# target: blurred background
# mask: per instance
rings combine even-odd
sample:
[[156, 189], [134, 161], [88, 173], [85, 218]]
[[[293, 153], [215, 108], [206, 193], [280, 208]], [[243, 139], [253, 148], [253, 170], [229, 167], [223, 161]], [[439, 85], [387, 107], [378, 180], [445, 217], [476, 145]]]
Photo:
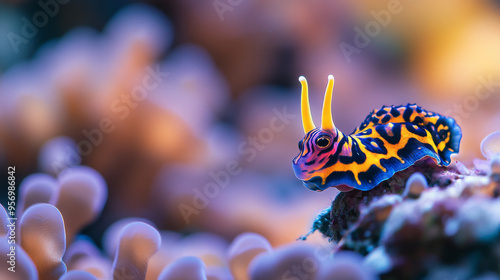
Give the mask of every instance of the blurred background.
[[[229, 240], [245, 230], [262, 234], [274, 245], [292, 242], [308, 231], [316, 215], [329, 206], [337, 191], [331, 189], [318, 194], [304, 188], [291, 169], [291, 161], [298, 151], [297, 143], [304, 136], [300, 116], [300, 88], [297, 79], [301, 74], [308, 78], [313, 115], [318, 123], [328, 74], [336, 77], [333, 106], [334, 121], [340, 130], [349, 134], [373, 110], [385, 105], [416, 103], [425, 109], [455, 117], [464, 133], [459, 159], [467, 165], [473, 158], [481, 158], [480, 141], [491, 132], [500, 130], [500, 2], [492, 0], [466, 1], [364, 1], [319, 0], [307, 1], [211, 0], [131, 1], [63, 0], [33, 1], [11, 0], [0, 3], [0, 166], [15, 165], [18, 183], [29, 174], [43, 172], [56, 176], [67, 167], [82, 164], [96, 169], [106, 180], [109, 190], [108, 201], [100, 218], [83, 231], [99, 244], [104, 230], [116, 220], [127, 217], [147, 218], [160, 229], [183, 233], [210, 232]], [[0, 180], [6, 182], [7, 174], [3, 171]]]

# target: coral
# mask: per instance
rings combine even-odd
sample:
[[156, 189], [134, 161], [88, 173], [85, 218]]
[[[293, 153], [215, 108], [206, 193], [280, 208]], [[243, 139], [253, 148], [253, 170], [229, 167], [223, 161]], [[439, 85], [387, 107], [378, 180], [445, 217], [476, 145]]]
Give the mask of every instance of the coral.
[[[100, 215], [106, 202], [107, 184], [99, 173], [91, 168], [83, 166], [69, 167], [59, 173], [57, 179], [41, 173], [28, 176], [20, 185], [20, 204], [24, 205], [19, 212], [21, 243], [16, 247], [19, 273], [7, 279], [139, 279], [248, 280], [294, 278], [317, 280], [336, 279], [439, 279], [457, 277], [464, 279], [497, 277], [500, 270], [500, 219], [497, 214], [500, 210], [500, 156], [494, 154], [482, 164], [488, 164], [488, 168], [469, 168], [456, 162], [447, 168], [438, 166], [431, 160], [419, 162], [410, 168], [397, 173], [378, 187], [366, 192], [355, 190], [338, 194], [331, 206], [316, 219], [314, 227], [333, 241], [333, 248], [328, 244], [312, 244], [310, 235], [306, 242], [301, 241], [274, 248], [264, 236], [254, 233], [242, 233], [229, 244], [221, 236], [205, 233], [196, 233], [184, 237], [178, 233], [158, 230], [152, 221], [142, 218], [128, 218], [117, 221], [108, 228], [102, 238], [103, 248], [96, 246], [92, 240], [78, 232]], [[1, 208], [2, 235], [9, 233], [7, 212]], [[2, 237], [0, 251], [8, 253], [7, 239]], [[74, 209], [86, 209], [84, 214]]]
[[[425, 160], [418, 162], [413, 166], [397, 173], [387, 181], [383, 181], [377, 188], [370, 191], [353, 190], [348, 192], [343, 192], [338, 194], [332, 204], [329, 218], [327, 213], [323, 215], [323, 221], [314, 225], [313, 230], [319, 229], [326, 236], [330, 238], [334, 241], [338, 242], [348, 229], [359, 219], [361, 206], [367, 206], [372, 202], [387, 194], [403, 194], [408, 177], [415, 172], [420, 172], [428, 180], [442, 186], [446, 185], [448, 182], [441, 177], [434, 176], [444, 171], [444, 168], [433, 164], [432, 160]], [[446, 176], [445, 178], [454, 178], [459, 176], [453, 173]]]
[[271, 251], [271, 246], [267, 240], [263, 237], [257, 234], [251, 233], [245, 233], [240, 235], [234, 239], [232, 244], [228, 251], [228, 255], [229, 265], [231, 269], [231, 272], [235, 280], [249, 280], [248, 271], [248, 267], [250, 263], [258, 254]]
[[338, 242], [335, 249], [336, 254], [346, 251], [354, 251], [366, 256], [365, 263], [374, 269], [382, 279], [443, 279], [447, 278], [466, 279], [488, 275], [500, 276], [500, 242], [500, 219], [498, 215], [500, 211], [499, 186], [499, 154], [491, 154], [489, 158], [489, 171], [466, 168], [464, 164], [457, 162], [451, 167], [435, 169], [429, 162], [422, 162], [411, 170], [396, 174], [385, 186], [384, 191], [379, 188], [364, 193], [348, 192], [339, 194], [333, 203], [329, 213], [319, 217], [313, 228], [320, 231], [325, 235]]
[[497, 131], [492, 133], [487, 136], [482, 140], [480, 148], [482, 153], [484, 157], [489, 158], [496, 154], [500, 153], [500, 131]]
[[123, 228], [120, 235], [119, 243], [113, 265], [113, 279], [119, 279], [128, 276], [140, 279], [144, 279], [146, 275], [147, 265], [149, 258], [160, 248], [161, 239], [157, 230], [149, 225], [141, 222], [132, 222]]
[[97, 278], [95, 277], [90, 273], [86, 271], [76, 270], [74, 270], [67, 273], [60, 278], [60, 280], [97, 280]]
[[[266, 237], [253, 233], [244, 233], [236, 237], [230, 245], [220, 237], [211, 234], [199, 233], [182, 238], [179, 234], [165, 231], [160, 232], [145, 219], [131, 218], [120, 220], [110, 226], [103, 237], [104, 247], [106, 255], [88, 238], [83, 235], [79, 235], [66, 245], [66, 236], [65, 219], [76, 219], [80, 228], [92, 220], [69, 211], [64, 216], [54, 205], [39, 202], [31, 205], [22, 213], [20, 234], [22, 237], [21, 244], [16, 247], [19, 269], [13, 278], [11, 274], [6, 274], [6, 279], [66, 279], [101, 280], [116, 279], [209, 280], [225, 280], [229, 279], [242, 280], [275, 279], [297, 275], [305, 275], [306, 279], [343, 279], [331, 275], [353, 275], [361, 279], [374, 279], [375, 275], [367, 267], [345, 270], [343, 266], [350, 267], [361, 255], [339, 255], [332, 259], [326, 254], [319, 254], [321, 248], [307, 244], [297, 243], [273, 249]], [[56, 202], [64, 198], [75, 202], [75, 196], [61, 195], [65, 190], [65, 185], [73, 187], [76, 191], [85, 190], [103, 203], [106, 185], [96, 171], [87, 167], [77, 166], [66, 170], [60, 174], [58, 180], [48, 181], [56, 184], [50, 202]], [[47, 182], [47, 177], [35, 174], [22, 183], [21, 200], [27, 199], [40, 192], [38, 188], [30, 186]], [[93, 207], [87, 207], [87, 211], [98, 216], [102, 208], [101, 202], [96, 202]], [[6, 238], [1, 243], [0, 251], [8, 253]], [[2, 208], [2, 226], [7, 226], [7, 215]], [[80, 191], [81, 201], [76, 203], [86, 202], [85, 195]], [[5, 227], [3, 235], [9, 230]]]
[[7, 236], [8, 232], [9, 232], [8, 223], [9, 217], [4, 207], [0, 203], [0, 236]]
[[[348, 264], [358, 257], [340, 255], [332, 260], [325, 254], [318, 254], [318, 247], [299, 243], [284, 246], [274, 250], [268, 240], [262, 236], [254, 233], [244, 233], [235, 238], [230, 246], [221, 238], [214, 235], [200, 233], [181, 238], [178, 234], [164, 231], [160, 233], [146, 219], [132, 218], [120, 220], [108, 228], [103, 238], [107, 256], [89, 239], [81, 235], [71, 240], [66, 248], [66, 231], [76, 232], [94, 219], [89, 219], [99, 214], [105, 201], [106, 184], [95, 170], [87, 167], [78, 166], [67, 169], [60, 174], [57, 180], [38, 174], [29, 177], [21, 184], [20, 199], [24, 205], [29, 206], [23, 200], [28, 199], [39, 192], [39, 188], [33, 187], [48, 182], [56, 185], [49, 188], [52, 193], [47, 197], [52, 204], [65, 199], [86, 208], [89, 213], [85, 215], [71, 211], [61, 211], [53, 205], [34, 201], [22, 214], [20, 234], [22, 238], [21, 245], [17, 246], [18, 264], [24, 266], [18, 270], [19, 279], [95, 279], [103, 280], [112, 279], [234, 279], [238, 280], [255, 279], [275, 279], [282, 276], [306, 275], [308, 279], [328, 279], [333, 274], [343, 275], [347, 274], [360, 275], [361, 279], [370, 279], [375, 275], [367, 276], [366, 268], [344, 271], [333, 263]], [[7, 225], [7, 214], [3, 211], [2, 225]], [[66, 226], [66, 219], [73, 219], [74, 226]], [[91, 195], [94, 199], [92, 204], [87, 198]], [[73, 189], [73, 195], [64, 195]], [[8, 244], [2, 240], [2, 246]], [[9, 250], [2, 247], [2, 251]]]
[[355, 253], [349, 252], [340, 252], [326, 265], [322, 266], [317, 279], [320, 280], [343, 280], [347, 279], [366, 280], [373, 280], [377, 279], [371, 268], [363, 264], [363, 258], [359, 255]]
[[188, 257], [183, 257], [175, 261], [168, 266], [163, 270], [157, 280], [179, 280], [183, 279], [190, 280], [206, 280], [205, 266], [201, 260], [197, 257], [187, 256]]
[[299, 275], [300, 279], [315, 279], [318, 272], [319, 263], [315, 256], [315, 252], [312, 247], [301, 244], [295, 244], [289, 246], [277, 249], [257, 256], [250, 265], [248, 272], [252, 280], [258, 280], [290, 278]]
[[52, 202], [60, 211], [65, 219], [65, 223], [66, 237], [69, 244], [76, 234], [85, 226], [89, 224], [101, 213], [107, 198], [107, 186], [101, 175], [96, 171], [87, 167], [76, 167], [67, 169], [58, 177], [59, 185], [59, 190], [57, 196], [53, 198]]
[[53, 198], [59, 190], [58, 191], [59, 186], [56, 180], [51, 176], [46, 174], [40, 173], [35, 173], [25, 178], [20, 186], [19, 199], [19, 203], [17, 207], [17, 216], [21, 216], [24, 211], [32, 205], [39, 203], [49, 203]]
[[108, 227], [104, 233], [102, 238], [103, 248], [105, 252], [109, 257], [113, 259], [117, 250], [120, 239], [120, 235], [123, 229], [128, 225], [133, 222], [140, 222], [148, 224], [154, 227], [154, 225], [152, 222], [145, 219], [131, 217], [123, 219], [117, 221]]
[[17, 246], [15, 251], [16, 256], [15, 263], [16, 261], [15, 274], [8, 270], [9, 267], [11, 267], [9, 263], [11, 257], [7, 255], [11, 253], [10, 245], [7, 240], [6, 236], [0, 236], [0, 260], [2, 263], [0, 267], [1, 268], [0, 275], [0, 279], [23, 280], [29, 279], [32, 280], [38, 280], [38, 274], [37, 269], [31, 258], [27, 254], [21, 247]]
[[50, 204], [40, 203], [32, 206], [25, 211], [20, 221], [20, 227], [21, 245], [36, 266], [38, 273], [39, 279], [55, 280], [60, 278], [67, 270], [66, 266], [62, 259], [66, 249], [66, 238], [63, 218], [59, 210]]
[[[351, 44], [357, 28], [377, 29], [371, 15], [387, 3], [336, 1], [174, 1], [148, 1], [157, 8], [125, 1], [93, 1], [90, 5], [76, 1], [55, 7], [46, 26], [38, 28], [37, 36], [20, 45], [29, 55], [12, 55], [9, 44], [0, 49], [0, 58], [8, 58], [10, 64], [0, 60], [0, 164], [16, 166], [16, 230], [12, 231], [4, 197], [0, 195], [0, 280], [76, 279], [109, 280], [204, 279], [208, 280], [307, 279], [315, 280], [374, 279], [499, 279], [499, 227], [500, 165], [498, 132], [486, 137], [479, 148], [479, 140], [499, 126], [496, 62], [498, 39], [483, 40], [499, 28], [489, 0], [463, 4], [433, 2], [434, 10], [409, 0], [403, 16], [397, 16], [358, 53], [346, 54], [341, 44]], [[369, 193], [357, 190], [339, 194], [333, 187], [319, 194], [302, 188], [291, 172], [289, 161], [302, 130], [295, 77], [300, 72], [310, 77], [311, 91], [322, 90], [324, 76], [333, 71], [340, 83], [332, 107], [339, 130], [356, 126], [367, 111], [383, 104], [401, 104], [411, 100], [456, 119], [465, 134], [460, 153], [446, 169], [424, 161], [396, 174]], [[23, 20], [50, 11], [50, 4], [64, 1], [9, 1], [0, 8], [1, 31], [21, 34], [30, 29]], [[8, 271], [12, 248], [9, 237], [15, 232], [16, 274]], [[307, 240], [296, 241], [324, 206], [331, 206], [319, 215]], [[311, 95], [311, 111], [316, 112], [323, 96]], [[213, 5], [228, 2], [223, 20]], [[486, 46], [486, 52], [463, 52], [471, 46]], [[415, 15], [429, 13], [429, 21], [417, 21]], [[185, 204], [191, 212], [187, 218], [179, 207]], [[156, 84], [150, 72], [165, 78]], [[444, 81], [435, 78], [451, 70]], [[444, 41], [447, 45], [420, 43]], [[238, 165], [230, 172], [229, 163]]]
[[17, 246], [15, 253], [15, 260], [17, 268], [15, 274], [7, 269], [12, 266], [10, 265], [12, 252], [11, 247], [14, 245], [9, 243], [8, 238], [9, 234], [9, 230], [8, 226], [9, 222], [7, 213], [2, 205], [0, 205], [0, 257], [1, 265], [0, 278], [3, 279], [22, 280], [27, 279], [32, 279], [36, 280], [38, 278], [37, 274], [37, 270], [33, 262], [23, 249]]
[[362, 211], [358, 220], [344, 234], [344, 238], [341, 239], [338, 244], [338, 250], [350, 250], [358, 252], [364, 255], [368, 254], [375, 248], [379, 241], [381, 233], [383, 229], [384, 221], [386, 221], [394, 207], [396, 205], [400, 203], [402, 199], [399, 195], [391, 194], [387, 194], [372, 203]]
[[77, 156], [78, 154], [78, 150], [77, 145], [74, 140], [68, 137], [64, 136], [56, 137], [44, 143], [40, 149], [39, 154], [38, 166], [40, 170], [44, 172], [53, 176], [57, 176], [61, 171], [68, 167], [76, 166], [81, 163], [81, 158]]

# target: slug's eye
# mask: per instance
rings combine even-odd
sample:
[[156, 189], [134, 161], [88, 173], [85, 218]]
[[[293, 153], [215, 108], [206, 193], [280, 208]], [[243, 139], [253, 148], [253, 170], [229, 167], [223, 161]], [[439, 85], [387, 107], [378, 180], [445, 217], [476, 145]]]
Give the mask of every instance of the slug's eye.
[[302, 151], [304, 147], [303, 142], [303, 140], [302, 140], [298, 143], [298, 147], [300, 151]]
[[319, 137], [318, 137], [315, 142], [318, 147], [321, 148], [325, 148], [329, 146], [331, 142], [330, 138], [328, 136], [324, 135]]

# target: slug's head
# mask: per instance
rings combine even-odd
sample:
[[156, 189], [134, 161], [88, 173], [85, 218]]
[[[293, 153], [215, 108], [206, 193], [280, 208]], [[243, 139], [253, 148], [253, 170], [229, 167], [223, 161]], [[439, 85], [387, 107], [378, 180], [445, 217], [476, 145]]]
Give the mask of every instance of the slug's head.
[[343, 134], [337, 130], [333, 122], [331, 108], [334, 80], [331, 74], [328, 78], [328, 83], [324, 99], [322, 114], [321, 128], [317, 128], [313, 121], [310, 108], [308, 94], [308, 87], [306, 79], [302, 76], [299, 79], [302, 86], [301, 101], [301, 113], [305, 136], [299, 143], [299, 153], [293, 160], [293, 169], [296, 177], [302, 181], [307, 188], [317, 191], [321, 191], [329, 187], [326, 180], [329, 174], [322, 168], [328, 163], [330, 156], [336, 153], [339, 139]]

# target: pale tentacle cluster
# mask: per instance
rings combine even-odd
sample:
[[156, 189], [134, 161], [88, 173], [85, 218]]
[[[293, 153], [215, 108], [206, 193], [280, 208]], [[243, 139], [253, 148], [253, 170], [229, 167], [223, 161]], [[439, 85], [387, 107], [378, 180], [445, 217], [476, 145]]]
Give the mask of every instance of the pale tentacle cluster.
[[[15, 273], [10, 272], [5, 268], [0, 271], [0, 279], [81, 280], [117, 280], [154, 279], [167, 280], [186, 279], [203, 280], [208, 279], [219, 280], [230, 279], [241, 280], [276, 279], [297, 273], [297, 266], [307, 274], [307, 279], [342, 279], [334, 275], [360, 275], [364, 279], [375, 279], [367, 267], [359, 266], [357, 256], [339, 256], [334, 260], [356, 268], [350, 271], [336, 265], [329, 256], [332, 251], [330, 244], [319, 247], [304, 243], [297, 243], [274, 249], [266, 238], [256, 233], [244, 233], [235, 238], [231, 244], [214, 235], [201, 233], [182, 238], [179, 234], [165, 231], [158, 231], [149, 220], [137, 218], [127, 218], [116, 222], [108, 228], [103, 237], [105, 254], [86, 236], [76, 236], [81, 230], [99, 216], [104, 206], [107, 195], [107, 186], [101, 175], [90, 167], [78, 166], [63, 171], [57, 179], [45, 174], [34, 174], [28, 177], [21, 183], [20, 192], [19, 228], [20, 244], [16, 244], [17, 263]], [[2, 206], [0, 212], [0, 262], [7, 264], [9, 248], [7, 241], [8, 227], [8, 215]], [[79, 207], [70, 208], [71, 204]], [[34, 199], [38, 195], [40, 199]]]

